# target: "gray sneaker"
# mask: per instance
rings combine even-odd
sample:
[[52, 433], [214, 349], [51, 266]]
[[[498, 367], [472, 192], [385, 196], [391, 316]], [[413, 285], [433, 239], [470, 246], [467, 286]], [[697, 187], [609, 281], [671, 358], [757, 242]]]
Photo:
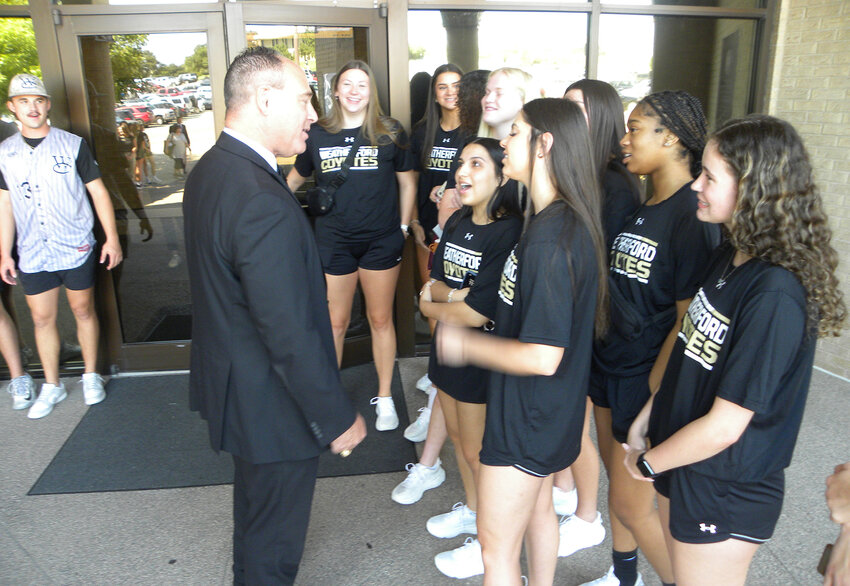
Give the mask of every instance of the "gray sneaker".
[[62, 401], [67, 397], [67, 393], [64, 384], [60, 382], [59, 386], [49, 383], [44, 383], [38, 397], [31, 407], [28, 413], [28, 418], [33, 419], [38, 419], [44, 417], [52, 412], [54, 405]]
[[28, 372], [11, 380], [7, 391], [12, 395], [13, 401], [13, 410], [22, 410], [31, 406], [36, 399], [36, 387], [32, 377]]

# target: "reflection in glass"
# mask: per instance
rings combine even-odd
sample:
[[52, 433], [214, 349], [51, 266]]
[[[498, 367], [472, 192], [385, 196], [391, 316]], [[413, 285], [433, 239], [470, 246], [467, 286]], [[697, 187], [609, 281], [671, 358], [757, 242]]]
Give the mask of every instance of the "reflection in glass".
[[353, 59], [358, 59], [368, 62], [368, 29], [364, 27], [260, 25], [250, 24], [246, 26], [246, 38], [248, 46], [267, 46], [275, 49], [301, 66], [309, 84], [317, 94], [320, 106], [319, 116], [330, 110], [333, 98], [331, 82], [334, 75], [344, 64]]
[[686, 90], [700, 99], [706, 111], [710, 127], [714, 128], [726, 120], [749, 113], [751, 109], [751, 92], [755, 59], [756, 21], [743, 19], [715, 19], [660, 16], [603, 15], [600, 20], [599, 78], [612, 84], [619, 91], [626, 107], [651, 92], [672, 89]]
[[741, 9], [750, 9], [763, 8], [765, 4], [764, 0], [601, 0], [603, 4], [612, 4], [642, 6], [662, 5], [681, 6], [712, 7], [717, 7]]
[[[569, 84], [586, 76], [587, 15], [583, 13], [554, 13], [487, 11], [480, 12], [412, 10], [408, 12], [408, 25], [410, 61], [409, 72], [411, 77], [418, 71], [432, 72], [437, 66], [448, 61], [453, 43], [477, 38], [478, 59], [473, 62], [462, 62], [470, 52], [456, 53], [454, 59], [464, 69], [494, 69], [506, 66], [520, 68], [532, 74], [543, 95], [560, 98]], [[477, 14], [477, 18], [469, 18], [469, 14]]]
[[[189, 287], [185, 261], [182, 224], [183, 160], [176, 157], [180, 149], [173, 146], [175, 135], [186, 135], [185, 171], [191, 171], [193, 164], [214, 142], [214, 126], [206, 50], [206, 36], [203, 32], [141, 35], [103, 35], [80, 37], [91, 122], [93, 148], [107, 187], [112, 197], [125, 261], [112, 273], [125, 343], [190, 339], [191, 328]], [[184, 126], [178, 131], [176, 127], [179, 121]]]

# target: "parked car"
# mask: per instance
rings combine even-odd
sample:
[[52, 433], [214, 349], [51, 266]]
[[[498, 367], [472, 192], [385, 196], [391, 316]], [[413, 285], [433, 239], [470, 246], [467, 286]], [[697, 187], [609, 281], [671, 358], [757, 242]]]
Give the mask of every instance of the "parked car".
[[165, 87], [157, 90], [157, 94], [161, 96], [177, 96], [182, 95], [183, 92], [177, 88], [173, 87]]
[[193, 73], [182, 73], [184, 74], [180, 74], [179, 79], [180, 82], [195, 82], [197, 79], [197, 75]]
[[128, 108], [115, 108], [116, 120], [120, 122], [135, 122], [135, 118], [132, 111]]
[[200, 86], [196, 92], [196, 96], [198, 103], [199, 108], [206, 110], [212, 109], [212, 94], [210, 86]]
[[166, 102], [160, 102], [152, 104], [150, 107], [156, 123], [161, 125], [176, 120], [176, 109], [173, 104]]
[[129, 105], [124, 106], [131, 111], [135, 120], [141, 122], [144, 126], [148, 126], [153, 121], [154, 117], [152, 111], [145, 105]]

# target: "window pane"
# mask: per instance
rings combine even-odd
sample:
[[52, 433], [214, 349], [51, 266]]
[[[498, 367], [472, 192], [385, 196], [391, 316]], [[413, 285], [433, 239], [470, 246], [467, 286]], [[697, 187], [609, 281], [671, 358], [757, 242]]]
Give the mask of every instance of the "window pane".
[[684, 89], [702, 100], [711, 129], [725, 121], [748, 113], [754, 73], [756, 22], [751, 20], [694, 18], [658, 16], [603, 15], [600, 21], [600, 52], [598, 70], [599, 79], [607, 81], [617, 88], [626, 105], [654, 91]]
[[587, 17], [586, 13], [559, 13], [484, 11], [409, 11], [408, 24], [410, 61], [409, 72], [411, 76], [420, 71], [432, 73], [437, 66], [451, 60], [467, 71], [480, 68], [490, 70], [506, 66], [520, 68], [532, 74], [546, 96], [561, 97], [566, 87], [586, 74]]
[[330, 109], [333, 99], [331, 85], [332, 80], [337, 71], [350, 60], [357, 59], [368, 62], [368, 27], [330, 26], [303, 26], [246, 24], [246, 38], [248, 46], [264, 46], [274, 48], [287, 57], [297, 62], [304, 71], [309, 85], [316, 91], [320, 106], [317, 112], [321, 115]]
[[764, 0], [601, 0], [603, 4], [633, 5], [640, 6], [665, 5], [680, 6], [712, 7], [716, 7], [740, 9], [750, 9], [763, 8], [765, 5]]
[[[170, 33], [160, 34], [83, 36], [80, 41], [88, 97], [94, 152], [115, 210], [116, 221], [125, 259], [113, 272], [124, 343], [182, 340], [190, 339], [190, 300], [182, 224], [182, 200], [185, 177], [195, 163], [214, 142], [215, 135], [207, 57], [207, 37], [205, 33]], [[178, 117], [184, 126], [177, 130]]]

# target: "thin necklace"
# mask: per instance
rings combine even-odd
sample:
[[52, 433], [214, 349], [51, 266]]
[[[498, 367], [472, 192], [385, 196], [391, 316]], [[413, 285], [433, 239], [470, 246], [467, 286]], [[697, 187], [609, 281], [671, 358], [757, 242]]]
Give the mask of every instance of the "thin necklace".
[[733, 266], [730, 272], [729, 268], [735, 256], [734, 251], [726, 266], [717, 281], [715, 286], [718, 290], [722, 289], [725, 285], [727, 281], [731, 276], [741, 265]]

